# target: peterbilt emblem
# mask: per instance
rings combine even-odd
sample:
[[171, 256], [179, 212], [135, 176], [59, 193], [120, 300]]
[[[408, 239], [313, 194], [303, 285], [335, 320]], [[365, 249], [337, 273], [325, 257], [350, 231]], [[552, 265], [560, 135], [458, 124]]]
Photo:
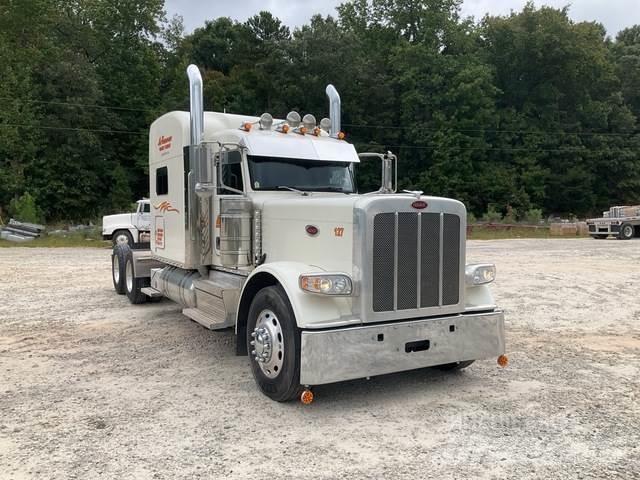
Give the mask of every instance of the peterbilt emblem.
[[314, 237], [318, 235], [319, 231], [318, 227], [317, 227], [313, 225], [306, 225], [305, 227], [306, 233], [310, 236]]
[[416, 209], [423, 209], [427, 207], [428, 206], [427, 202], [421, 200], [417, 200], [412, 203], [411, 206]]

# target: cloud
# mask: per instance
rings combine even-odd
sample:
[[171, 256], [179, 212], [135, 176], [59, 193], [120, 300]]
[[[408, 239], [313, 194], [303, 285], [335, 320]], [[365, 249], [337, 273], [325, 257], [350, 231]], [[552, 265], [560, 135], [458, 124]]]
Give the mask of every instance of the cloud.
[[[166, 9], [169, 15], [178, 14], [184, 16], [185, 26], [188, 32], [203, 25], [205, 21], [224, 16], [243, 21], [262, 10], [267, 10], [292, 28], [307, 23], [313, 14], [336, 15], [335, 8], [345, 0], [326, 0], [314, 3], [295, 0], [245, 0], [241, 2], [214, 0], [166, 0]], [[536, 0], [536, 5], [547, 5], [560, 8], [570, 4], [570, 17], [576, 21], [596, 21], [602, 23], [612, 36], [625, 27], [640, 23], [640, 8], [638, 8], [638, 0]], [[487, 13], [494, 15], [506, 15], [512, 10], [519, 11], [527, 0], [465, 0], [462, 9], [462, 14], [474, 16], [478, 21]]]

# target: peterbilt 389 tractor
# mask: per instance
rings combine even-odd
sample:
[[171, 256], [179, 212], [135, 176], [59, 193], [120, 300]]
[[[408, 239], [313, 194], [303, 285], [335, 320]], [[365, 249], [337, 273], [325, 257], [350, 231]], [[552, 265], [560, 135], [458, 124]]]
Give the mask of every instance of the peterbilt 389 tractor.
[[[331, 116], [317, 123], [315, 117], [292, 112], [279, 121], [267, 113], [257, 117], [203, 111], [201, 74], [194, 64], [187, 69], [190, 87], [190, 112], [171, 111], [154, 121], [150, 128], [149, 159], [151, 221], [150, 249], [133, 248], [128, 243], [115, 244], [112, 257], [113, 287], [135, 304], [164, 297], [180, 304], [184, 315], [212, 330], [232, 328], [236, 331], [236, 354], [247, 355], [256, 382], [262, 393], [279, 402], [299, 398], [306, 404], [313, 400], [312, 386], [432, 366], [447, 370], [461, 369], [478, 359], [497, 358], [500, 365], [506, 366], [503, 313], [496, 306], [488, 285], [496, 277], [494, 264], [465, 265], [466, 209], [460, 201], [408, 192], [397, 193], [396, 157], [392, 154], [366, 153], [359, 155], [340, 130], [340, 97], [332, 84], [326, 88]], [[381, 161], [382, 185], [378, 191], [362, 194], [356, 191], [355, 168], [362, 161]]]

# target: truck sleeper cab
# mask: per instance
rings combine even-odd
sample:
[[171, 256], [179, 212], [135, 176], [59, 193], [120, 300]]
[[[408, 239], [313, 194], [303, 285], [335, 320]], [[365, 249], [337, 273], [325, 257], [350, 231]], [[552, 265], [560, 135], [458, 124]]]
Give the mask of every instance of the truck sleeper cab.
[[357, 194], [353, 168], [361, 161], [353, 146], [345, 141], [339, 125], [340, 99], [332, 85], [327, 88], [332, 117], [317, 124], [315, 118], [292, 112], [280, 121], [266, 114], [259, 118], [202, 111], [201, 80], [197, 67], [190, 65], [191, 112], [170, 112], [153, 122], [150, 132], [151, 250], [131, 250], [125, 245], [116, 245], [112, 258], [113, 282], [118, 293], [126, 293], [133, 304], [164, 296], [182, 305], [185, 315], [211, 329], [234, 328], [237, 334], [236, 352], [247, 355], [259, 390], [274, 400], [311, 399], [311, 386], [431, 366], [452, 369], [463, 368], [475, 360], [497, 357], [505, 364], [504, 319], [487, 286], [495, 277], [494, 265], [465, 265], [466, 208], [456, 200], [423, 195], [419, 192], [395, 193], [394, 168], [396, 159], [391, 153], [362, 155], [382, 161], [382, 185], [378, 193]]

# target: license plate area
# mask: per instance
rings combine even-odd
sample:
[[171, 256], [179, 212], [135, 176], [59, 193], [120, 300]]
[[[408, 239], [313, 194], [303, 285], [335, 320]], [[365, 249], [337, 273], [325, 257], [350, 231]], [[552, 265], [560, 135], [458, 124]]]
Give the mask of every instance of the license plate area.
[[418, 341], [407, 342], [405, 345], [405, 353], [411, 353], [423, 351], [427, 351], [430, 347], [430, 340], [420, 340]]

